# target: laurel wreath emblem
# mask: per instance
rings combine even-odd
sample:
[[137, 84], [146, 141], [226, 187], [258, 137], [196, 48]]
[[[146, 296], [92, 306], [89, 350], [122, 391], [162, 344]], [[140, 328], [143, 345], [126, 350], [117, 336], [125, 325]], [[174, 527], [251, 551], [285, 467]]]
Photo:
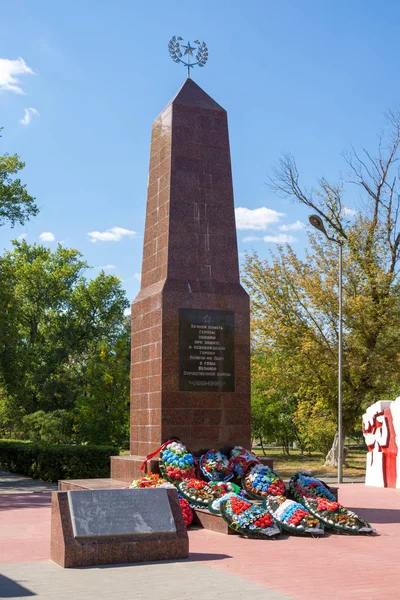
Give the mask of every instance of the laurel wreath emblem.
[[[198, 40], [193, 41], [194, 46], [192, 47], [189, 41], [187, 46], [183, 46], [180, 42], [184, 39], [181, 37], [173, 36], [169, 41], [168, 46], [170, 56], [174, 62], [183, 64], [189, 69], [195, 66], [204, 67], [208, 59], [208, 49], [205, 43]], [[196, 62], [190, 63], [189, 60], [190, 55], [194, 58]], [[187, 63], [182, 59], [187, 54]]]

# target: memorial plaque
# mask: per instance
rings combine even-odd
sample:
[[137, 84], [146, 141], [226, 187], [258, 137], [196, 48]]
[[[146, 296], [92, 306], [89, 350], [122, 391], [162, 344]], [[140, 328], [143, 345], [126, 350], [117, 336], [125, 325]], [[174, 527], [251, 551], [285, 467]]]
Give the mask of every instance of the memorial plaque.
[[234, 311], [228, 311], [189, 309], [179, 309], [179, 348], [180, 368], [179, 391], [235, 392], [234, 357]]
[[176, 535], [176, 528], [166, 489], [161, 488], [143, 489], [84, 490], [74, 491], [67, 491], [74, 537], [77, 538], [134, 535], [147, 535], [157, 533]]

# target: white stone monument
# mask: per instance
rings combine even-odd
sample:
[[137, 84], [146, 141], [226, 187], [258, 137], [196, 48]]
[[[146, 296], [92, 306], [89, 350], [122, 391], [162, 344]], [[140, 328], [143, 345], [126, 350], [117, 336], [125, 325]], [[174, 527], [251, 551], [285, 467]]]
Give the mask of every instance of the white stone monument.
[[380, 401], [376, 402], [367, 409], [362, 418], [362, 425], [365, 441], [368, 447], [366, 470], [366, 485], [378, 487], [390, 487], [400, 489], [400, 396], [394, 401]]

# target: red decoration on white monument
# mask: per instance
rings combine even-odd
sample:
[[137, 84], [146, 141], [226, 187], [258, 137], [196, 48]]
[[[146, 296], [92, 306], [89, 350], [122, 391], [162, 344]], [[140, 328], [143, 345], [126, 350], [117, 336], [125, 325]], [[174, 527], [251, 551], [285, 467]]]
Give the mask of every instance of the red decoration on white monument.
[[363, 415], [363, 421], [362, 425], [364, 437], [368, 448], [366, 471], [366, 485], [378, 487], [388, 487], [400, 489], [400, 396], [394, 401], [379, 401], [370, 406]]

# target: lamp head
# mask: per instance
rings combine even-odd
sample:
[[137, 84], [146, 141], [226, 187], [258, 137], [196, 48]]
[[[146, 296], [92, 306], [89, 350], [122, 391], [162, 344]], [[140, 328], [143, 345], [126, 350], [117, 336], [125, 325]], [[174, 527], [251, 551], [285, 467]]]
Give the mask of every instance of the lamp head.
[[327, 236], [327, 233], [325, 229], [324, 224], [320, 216], [315, 214], [313, 214], [309, 216], [309, 221], [312, 226], [323, 233]]

